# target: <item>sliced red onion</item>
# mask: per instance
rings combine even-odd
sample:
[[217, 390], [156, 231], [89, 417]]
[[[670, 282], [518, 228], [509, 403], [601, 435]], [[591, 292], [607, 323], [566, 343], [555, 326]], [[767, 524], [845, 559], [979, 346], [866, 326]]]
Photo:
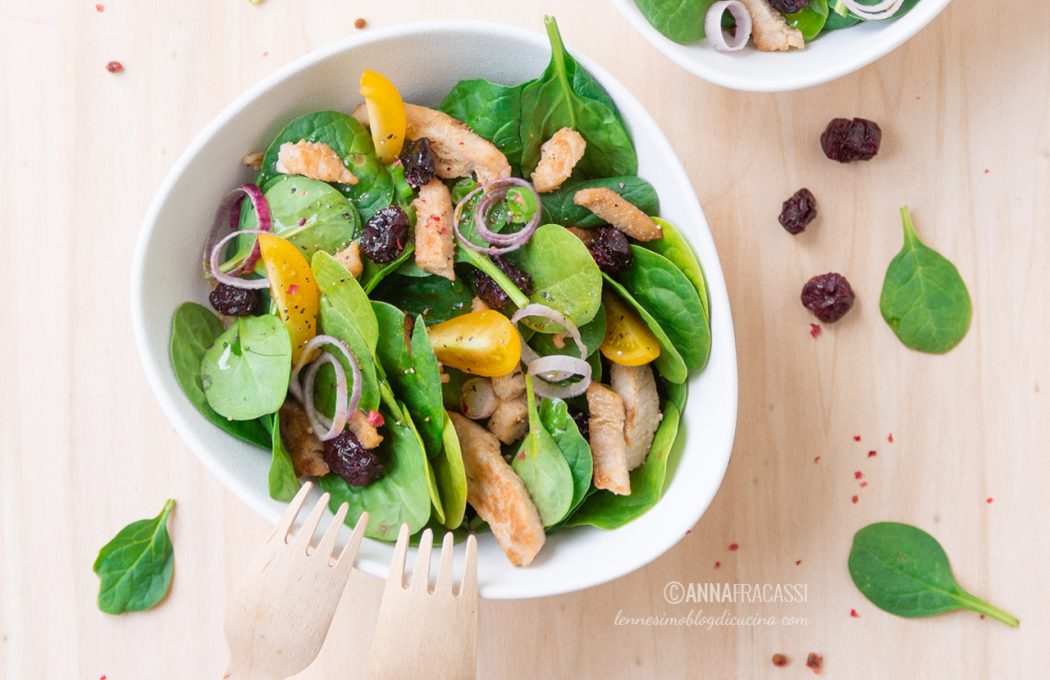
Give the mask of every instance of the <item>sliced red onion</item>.
[[859, 18], [867, 21], [882, 20], [890, 18], [896, 14], [903, 4], [904, 0], [886, 0], [873, 4], [862, 4], [856, 0], [842, 0], [843, 5], [851, 12]]
[[[747, 44], [752, 32], [752, 18], [745, 5], [737, 0], [720, 0], [711, 4], [706, 13], [704, 26], [706, 35], [713, 48], [719, 51], [735, 51], [743, 49]], [[722, 28], [722, 17], [727, 10], [732, 15], [736, 23], [736, 27], [731, 41], [727, 41], [725, 33]]]
[[[532, 185], [524, 179], [512, 177], [497, 179], [473, 189], [456, 206], [453, 218], [453, 226], [459, 242], [465, 247], [483, 253], [492, 255], [508, 253], [518, 249], [526, 243], [538, 227], [542, 217], [542, 210], [538, 207], [534, 215], [522, 229], [516, 232], [505, 234], [492, 231], [485, 222], [489, 209], [497, 203], [505, 199], [507, 192], [512, 188], [518, 187], [527, 189], [536, 195], [537, 206], [540, 206], [540, 199]], [[475, 244], [464, 236], [459, 226], [463, 210], [472, 198], [480, 192], [485, 192], [475, 208], [474, 219], [476, 228], [480, 236], [490, 245], [486, 247]]]
[[[545, 397], [566, 399], [583, 394], [590, 385], [592, 376], [592, 367], [587, 361], [564, 355], [552, 355], [536, 359], [528, 365], [528, 373], [535, 379], [535, 390], [537, 394]], [[550, 376], [554, 375], [562, 376], [561, 381], [576, 374], [582, 378], [578, 382], [563, 385], [555, 384], [543, 376]]]
[[[542, 317], [561, 325], [571, 337], [579, 350], [581, 359], [585, 359], [587, 355], [587, 349], [583, 342], [578, 328], [561, 313], [545, 305], [538, 303], [532, 303], [520, 309], [512, 315], [510, 321], [516, 325], [523, 317]], [[523, 357], [525, 353], [523, 345]]]
[[[266, 278], [252, 279], [241, 278], [237, 275], [223, 272], [220, 267], [220, 257], [227, 243], [233, 239], [246, 234], [253, 234], [257, 235], [270, 232], [262, 229], [235, 231], [222, 238], [212, 247], [208, 261], [208, 268], [212, 277], [221, 283], [237, 288], [248, 289], [263, 289], [269, 287], [269, 282]], [[244, 268], [237, 269], [238, 273]]]
[[[225, 194], [221, 200], [216, 212], [206, 240], [204, 255], [207, 270], [212, 271], [208, 265], [214, 248], [214, 242], [222, 228], [226, 225], [235, 230], [239, 225], [239, 208], [245, 196], [249, 197], [256, 213], [259, 231], [272, 231], [272, 217], [268, 203], [259, 187], [251, 183], [247, 183]], [[260, 257], [260, 250], [257, 241], [248, 256], [233, 275], [250, 273]]]
[[[305, 344], [298, 361], [292, 372], [289, 390], [302, 404], [320, 440], [326, 441], [340, 434], [352, 415], [357, 409], [360, 401], [362, 376], [359, 364], [347, 345], [337, 338], [329, 335], [317, 335]], [[313, 398], [313, 388], [317, 372], [324, 363], [329, 363], [335, 372], [337, 381], [336, 404], [331, 421], [316, 409]], [[349, 399], [346, 398], [347, 382], [345, 371], [342, 365], [329, 350], [334, 347], [349, 362], [353, 383]], [[314, 357], [314, 350], [325, 345], [325, 351]], [[309, 366], [300, 383], [300, 374], [308, 364]]]

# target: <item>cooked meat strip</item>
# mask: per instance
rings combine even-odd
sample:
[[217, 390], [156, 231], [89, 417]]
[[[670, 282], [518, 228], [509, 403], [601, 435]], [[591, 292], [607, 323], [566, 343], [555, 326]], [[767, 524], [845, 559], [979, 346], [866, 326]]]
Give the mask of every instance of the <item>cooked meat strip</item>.
[[415, 234], [415, 261], [423, 270], [454, 281], [455, 275], [453, 267], [455, 250], [455, 236], [452, 222], [453, 208], [449, 190], [445, 184], [436, 177], [420, 188], [418, 197], [413, 201], [417, 219]]
[[628, 470], [632, 470], [644, 463], [651, 447], [655, 432], [662, 418], [660, 410], [659, 397], [652, 368], [649, 364], [638, 366], [623, 366], [612, 362], [610, 374], [610, 384], [623, 401], [625, 413], [624, 430], [626, 445], [626, 460]]
[[617, 193], [606, 187], [596, 187], [578, 190], [572, 198], [575, 204], [584, 207], [625, 234], [639, 241], [649, 241], [662, 238], [663, 234], [658, 224], [642, 211]]
[[538, 193], [547, 193], [557, 190], [571, 175], [575, 166], [585, 154], [586, 141], [575, 129], [565, 127], [560, 129], [540, 147], [541, 159], [530, 176]]
[[353, 185], [359, 182], [331, 147], [324, 143], [303, 141], [295, 143], [287, 142], [280, 146], [275, 168], [279, 173], [299, 175], [326, 182], [334, 182]]
[[243, 165], [257, 171], [261, 170], [265, 153], [261, 151], [249, 154], [243, 157], [241, 161]]
[[503, 401], [513, 400], [524, 395], [526, 390], [524, 374], [520, 362], [519, 365], [509, 374], [492, 378], [492, 386], [497, 398]]
[[763, 51], [786, 51], [792, 48], [804, 48], [805, 42], [802, 33], [797, 29], [789, 27], [783, 15], [772, 7], [767, 0], [742, 0], [752, 18], [752, 38], [758, 50]]
[[495, 437], [480, 426], [460, 414], [450, 413], [450, 417], [460, 440], [467, 480], [467, 500], [481, 518], [487, 522], [495, 538], [511, 562], [516, 566], [528, 566], [545, 543], [545, 533], [537, 510], [522, 481], [502, 457], [499, 443]]
[[361, 258], [360, 243], [357, 241], [353, 241], [345, 248], [334, 255], [334, 258], [342, 264], [355, 278], [359, 278], [363, 270], [363, 263]]
[[291, 458], [297, 476], [323, 476], [329, 472], [329, 468], [323, 457], [324, 445], [315, 435], [305, 412], [299, 404], [289, 399], [281, 407], [279, 411], [280, 431], [281, 439]]
[[527, 402], [523, 394], [515, 399], [507, 400], [500, 400], [487, 423], [487, 429], [505, 444], [511, 444], [520, 440], [527, 432], [529, 424]]
[[378, 447], [382, 442], [384, 438], [373, 425], [368, 422], [366, 414], [358, 410], [353, 413], [349, 422], [349, 428], [365, 448], [370, 449]]
[[624, 407], [622, 398], [608, 387], [593, 381], [586, 391], [589, 412], [590, 444], [593, 460], [593, 481], [596, 488], [608, 490], [617, 495], [630, 495], [630, 481], [626, 461], [626, 443], [624, 435]]
[[474, 377], [465, 381], [462, 386], [460, 402], [462, 414], [473, 420], [482, 420], [490, 417], [500, 402], [494, 392], [490, 379], [485, 377]]

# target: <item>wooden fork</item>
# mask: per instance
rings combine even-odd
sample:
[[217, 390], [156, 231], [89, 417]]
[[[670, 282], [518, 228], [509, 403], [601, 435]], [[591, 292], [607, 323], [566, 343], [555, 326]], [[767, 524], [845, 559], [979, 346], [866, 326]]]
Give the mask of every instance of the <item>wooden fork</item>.
[[225, 636], [232, 656], [224, 678], [232, 680], [265, 680], [288, 677], [305, 669], [316, 657], [324, 641], [351, 570], [368, 521], [367, 513], [362, 514], [348, 543], [339, 556], [333, 559], [333, 550], [348, 509], [346, 502], [341, 506], [317, 546], [310, 549], [311, 540], [328, 504], [329, 495], [324, 493], [294, 536], [290, 535], [291, 528], [312, 487], [307, 481], [291, 502], [266, 543], [253, 558], [240, 582], [228, 599], [225, 618]]
[[400, 530], [385, 589], [369, 661], [369, 677], [373, 680], [416, 678], [460, 680], [476, 678], [476, 646], [478, 609], [476, 539], [472, 534], [467, 539], [464, 571], [458, 591], [453, 591], [453, 535], [447, 532], [443, 540], [436, 584], [432, 591], [429, 587], [429, 573], [434, 536], [428, 528], [421, 537], [410, 585], [404, 584], [404, 570], [409, 537], [408, 526], [403, 524]]

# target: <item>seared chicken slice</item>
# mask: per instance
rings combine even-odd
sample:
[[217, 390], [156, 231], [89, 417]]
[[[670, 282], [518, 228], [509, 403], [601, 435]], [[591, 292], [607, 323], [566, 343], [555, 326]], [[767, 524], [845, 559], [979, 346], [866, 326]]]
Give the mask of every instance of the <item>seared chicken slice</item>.
[[353, 413], [349, 422], [349, 428], [359, 441], [364, 447], [370, 449], [378, 447], [382, 442], [384, 438], [372, 424], [368, 422], [367, 417], [362, 411], [358, 410]]
[[293, 465], [297, 476], [323, 476], [329, 472], [329, 468], [323, 457], [324, 446], [314, 433], [305, 412], [299, 404], [289, 399], [281, 407], [279, 411], [280, 430], [281, 440], [292, 459]]
[[360, 245], [358, 241], [353, 241], [345, 248], [334, 255], [334, 258], [342, 264], [355, 278], [359, 278], [363, 270], [363, 263], [360, 253]]
[[520, 362], [517, 367], [509, 374], [492, 378], [492, 387], [498, 399], [502, 401], [507, 401], [517, 399], [525, 394], [526, 388], [524, 375]]
[[628, 470], [632, 470], [644, 463], [652, 444], [654, 436], [662, 418], [655, 379], [650, 365], [632, 366], [623, 366], [612, 362], [610, 376], [610, 381], [613, 388], [623, 401], [625, 414], [624, 431], [626, 446], [626, 461]]
[[487, 522], [495, 538], [511, 562], [516, 566], [528, 566], [545, 543], [545, 533], [537, 510], [522, 481], [502, 457], [499, 443], [494, 436], [472, 421], [459, 414], [449, 413], [460, 441], [467, 480], [467, 500], [481, 518]]
[[331, 147], [324, 143], [310, 142], [303, 140], [296, 143], [286, 142], [280, 146], [275, 168], [279, 173], [298, 175], [326, 182], [334, 182], [353, 185], [359, 182]]
[[[505, 156], [495, 145], [476, 134], [465, 124], [440, 111], [421, 106], [406, 103], [406, 138], [419, 139], [425, 137], [429, 140], [435, 159], [436, 176], [445, 179], [468, 177], [475, 174], [479, 183], [484, 184], [493, 180], [511, 176], [511, 167]], [[366, 106], [362, 103], [351, 112], [353, 117], [367, 126], [368, 118]]]
[[575, 166], [585, 154], [586, 143], [583, 137], [575, 130], [565, 126], [559, 130], [540, 147], [541, 159], [530, 176], [537, 192], [546, 193], [557, 190], [571, 175]]
[[244, 156], [241, 161], [243, 165], [257, 171], [261, 170], [265, 152], [259, 151]]
[[429, 182], [420, 188], [419, 195], [413, 202], [417, 219], [415, 234], [415, 263], [426, 271], [454, 281], [455, 275], [453, 267], [455, 250], [455, 239], [452, 221], [453, 217], [453, 208], [449, 190], [443, 182], [433, 177]]
[[596, 488], [608, 490], [617, 495], [630, 495], [630, 481], [626, 461], [626, 442], [624, 434], [624, 425], [625, 417], [623, 400], [617, 393], [607, 387], [596, 382], [591, 382], [586, 393], [590, 415], [589, 424], [590, 434], [589, 439], [593, 460], [593, 481]]
[[662, 238], [663, 234], [658, 224], [642, 211], [613, 190], [606, 187], [597, 187], [578, 190], [574, 195], [573, 200], [576, 205], [584, 207], [625, 234], [639, 241], [649, 241]]
[[752, 38], [758, 50], [763, 51], [786, 51], [792, 48], [804, 48], [805, 42], [802, 33], [797, 29], [790, 27], [782, 14], [774, 9], [767, 0], [742, 0], [752, 18]]
[[486, 377], [474, 377], [465, 381], [462, 386], [460, 401], [461, 410], [464, 415], [472, 420], [482, 420], [490, 417], [500, 402], [494, 392], [490, 379]]
[[526, 396], [522, 395], [517, 398], [499, 402], [489, 419], [487, 425], [487, 429], [505, 444], [511, 444], [520, 440], [528, 430], [529, 424]]

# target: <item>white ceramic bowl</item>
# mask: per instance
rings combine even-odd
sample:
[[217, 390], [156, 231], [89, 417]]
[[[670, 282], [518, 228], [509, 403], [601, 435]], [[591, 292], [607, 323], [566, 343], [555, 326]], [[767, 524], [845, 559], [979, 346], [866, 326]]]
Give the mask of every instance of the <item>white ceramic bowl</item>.
[[[539, 76], [549, 60], [549, 46], [542, 35], [499, 25], [435, 21], [369, 31], [308, 54], [264, 80], [235, 101], [197, 136], [167, 177], [149, 211], [139, 242], [131, 282], [133, 323], [139, 352], [152, 388], [173, 425], [207, 467], [236, 494], [270, 521], [275, 521], [284, 505], [269, 499], [267, 488], [268, 453], [232, 439], [202, 418], [180, 391], [168, 360], [171, 314], [183, 300], [206, 302], [208, 287], [199, 275], [203, 240], [216, 203], [227, 190], [251, 178], [239, 161], [244, 154], [263, 148], [288, 120], [303, 113], [326, 108], [349, 110], [358, 102], [356, 83], [363, 68], [376, 68], [391, 78], [408, 101], [436, 105], [459, 79], [481, 77], [513, 84]], [[620, 108], [635, 138], [642, 175], [659, 190], [663, 216], [679, 226], [692, 242], [706, 269], [713, 320], [713, 347], [709, 367], [691, 383], [685, 418], [684, 447], [663, 500], [643, 517], [616, 531], [579, 528], [552, 536], [532, 567], [513, 568], [489, 534], [480, 537], [479, 578], [482, 596], [495, 599], [536, 597], [568, 592], [599, 584], [636, 570], [672, 547], [701, 516], [719, 488], [731, 453], [737, 410], [737, 375], [733, 331], [726, 288], [714, 243], [689, 181], [675, 153], [641, 103], [601, 67], [573, 52], [607, 89]], [[359, 569], [380, 577], [387, 575], [391, 545], [367, 540], [360, 551]]]
[[947, 6], [950, 0], [921, 0], [910, 12], [898, 19], [886, 22], [870, 22], [830, 32], [809, 44], [802, 50], [770, 53], [757, 51], [752, 45], [740, 51], [728, 53], [719, 52], [710, 47], [706, 40], [696, 44], [682, 45], [667, 38], [649, 24], [633, 0], [611, 0], [636, 30], [673, 62], [704, 80], [733, 89], [757, 92], [776, 92], [796, 90], [828, 82], [862, 68], [892, 51], [921, 30]]

